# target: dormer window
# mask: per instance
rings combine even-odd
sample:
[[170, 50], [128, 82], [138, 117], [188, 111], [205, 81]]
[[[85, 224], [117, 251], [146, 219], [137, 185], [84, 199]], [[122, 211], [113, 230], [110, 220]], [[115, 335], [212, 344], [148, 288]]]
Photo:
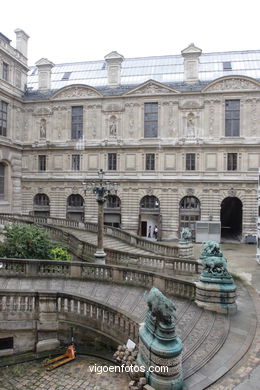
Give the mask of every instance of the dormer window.
[[70, 77], [72, 72], [65, 72], [63, 75], [62, 80], [64, 81], [65, 80], [69, 80]]
[[232, 66], [230, 61], [225, 61], [227, 62], [223, 62], [223, 68], [224, 72], [226, 70], [232, 70]]

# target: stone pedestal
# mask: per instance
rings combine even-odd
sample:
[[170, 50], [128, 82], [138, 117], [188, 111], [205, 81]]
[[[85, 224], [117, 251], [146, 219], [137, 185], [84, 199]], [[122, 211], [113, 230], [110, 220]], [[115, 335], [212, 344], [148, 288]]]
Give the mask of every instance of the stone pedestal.
[[[145, 366], [146, 370], [145, 374], [148, 381], [148, 384], [157, 390], [180, 390], [183, 388], [182, 367], [182, 342], [175, 332], [175, 323], [172, 317], [165, 316], [161, 313], [158, 314], [157, 309], [152, 309], [148, 311], [145, 322], [140, 329], [139, 334], [139, 351], [137, 359], [137, 364], [141, 366]], [[156, 303], [157, 297], [153, 297], [152, 301]], [[158, 307], [162, 307], [164, 303], [160, 302]], [[160, 291], [154, 288], [152, 290]], [[169, 305], [166, 302], [166, 307]], [[163, 297], [168, 301], [166, 297]]]
[[232, 281], [230, 284], [212, 283], [200, 281], [196, 283], [196, 296], [195, 303], [200, 307], [204, 308], [204, 309], [226, 314], [230, 313], [232, 314], [237, 311], [236, 298], [236, 287]]
[[185, 241], [179, 241], [178, 246], [179, 252], [179, 258], [190, 259], [194, 257], [194, 251], [193, 244], [189, 242]]
[[204, 309], [226, 314], [230, 313], [234, 313], [237, 311], [236, 298], [236, 286], [231, 275], [227, 269], [227, 261], [220, 250], [219, 244], [213, 241], [209, 241], [204, 244], [200, 257], [201, 262], [203, 269], [198, 282], [196, 284], [196, 290], [195, 301], [198, 306], [204, 308]]

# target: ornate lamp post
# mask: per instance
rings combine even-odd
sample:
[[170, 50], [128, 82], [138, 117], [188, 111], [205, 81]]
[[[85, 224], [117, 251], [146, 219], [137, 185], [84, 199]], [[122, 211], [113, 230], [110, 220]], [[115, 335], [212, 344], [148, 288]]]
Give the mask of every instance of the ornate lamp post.
[[96, 262], [100, 264], [105, 264], [105, 260], [106, 254], [103, 247], [104, 227], [104, 204], [109, 193], [117, 193], [117, 183], [107, 181], [103, 182], [104, 174], [103, 168], [98, 171], [99, 183], [88, 183], [84, 181], [82, 184], [85, 196], [87, 191], [92, 191], [96, 196], [96, 200], [98, 204], [98, 234], [97, 249], [95, 254]]

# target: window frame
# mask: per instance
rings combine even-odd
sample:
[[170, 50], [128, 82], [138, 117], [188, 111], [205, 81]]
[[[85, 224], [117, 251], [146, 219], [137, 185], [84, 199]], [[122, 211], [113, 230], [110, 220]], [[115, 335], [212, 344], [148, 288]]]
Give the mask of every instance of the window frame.
[[2, 79], [6, 81], [9, 81], [9, 64], [3, 61], [2, 66]]
[[186, 171], [195, 171], [196, 169], [196, 153], [186, 153], [185, 158], [185, 167]]
[[107, 163], [108, 171], [116, 171], [117, 169], [117, 153], [113, 153], [115, 152], [111, 153], [108, 153], [108, 157], [107, 159], [108, 165]]
[[240, 137], [240, 121], [241, 103], [240, 99], [225, 99], [225, 137]]
[[[158, 102], [145, 102], [144, 105], [144, 138], [157, 138], [158, 136], [158, 128], [159, 110], [159, 106]], [[151, 108], [155, 108], [154, 110]]]
[[227, 153], [227, 171], [237, 171], [238, 169], [238, 153]]
[[2, 100], [0, 100], [0, 136], [2, 136], [6, 137], [7, 135], [8, 116], [8, 103]]
[[155, 171], [155, 153], [148, 153], [144, 156], [146, 157], [145, 160], [145, 170], [148, 171]]
[[[71, 109], [71, 138], [72, 140], [76, 140], [83, 139], [83, 125], [84, 121], [83, 106], [72, 106]], [[76, 112], [79, 111], [78, 113]]]
[[45, 172], [47, 169], [47, 156], [45, 155], [38, 155], [38, 171], [41, 172]]
[[80, 154], [72, 154], [71, 159], [71, 170], [74, 171], [80, 171]]

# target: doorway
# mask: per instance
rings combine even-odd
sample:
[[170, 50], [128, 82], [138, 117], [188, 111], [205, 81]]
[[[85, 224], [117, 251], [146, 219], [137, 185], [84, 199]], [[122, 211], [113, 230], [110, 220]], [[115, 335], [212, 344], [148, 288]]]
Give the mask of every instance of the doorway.
[[221, 212], [220, 216], [221, 222], [221, 239], [232, 240], [240, 240], [242, 233], [242, 213], [243, 205], [241, 201], [236, 197], [227, 197], [222, 201], [221, 206]]

